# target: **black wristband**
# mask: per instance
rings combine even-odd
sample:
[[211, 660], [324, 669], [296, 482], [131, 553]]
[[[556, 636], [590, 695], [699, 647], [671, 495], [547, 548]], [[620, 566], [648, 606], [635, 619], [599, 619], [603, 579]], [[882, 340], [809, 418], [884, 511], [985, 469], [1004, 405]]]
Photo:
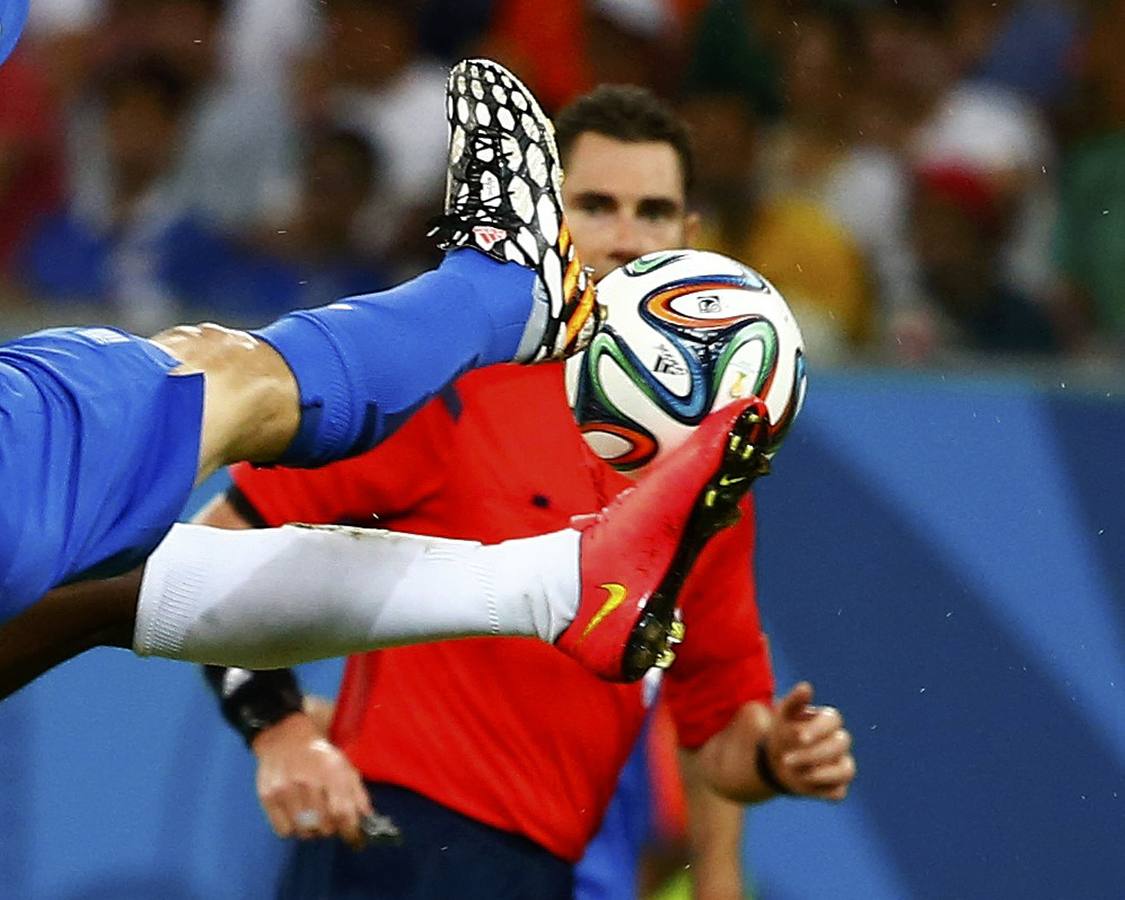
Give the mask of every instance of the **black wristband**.
[[755, 767], [760, 780], [775, 793], [783, 795], [793, 795], [794, 792], [779, 780], [769, 760], [765, 738], [761, 738], [756, 746]]
[[205, 675], [209, 684], [219, 699], [223, 717], [243, 738], [249, 746], [258, 734], [292, 714], [303, 710], [303, 697], [293, 671], [286, 669], [261, 671], [211, 666], [205, 666]]

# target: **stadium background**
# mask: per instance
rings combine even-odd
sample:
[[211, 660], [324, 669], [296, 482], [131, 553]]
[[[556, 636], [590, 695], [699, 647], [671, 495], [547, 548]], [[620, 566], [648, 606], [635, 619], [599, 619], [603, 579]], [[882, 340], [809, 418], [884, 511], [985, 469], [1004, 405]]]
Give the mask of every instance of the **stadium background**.
[[[427, 259], [414, 234], [439, 191], [424, 147], [396, 129], [394, 100], [412, 109], [417, 132], [443, 59], [477, 48], [509, 61], [553, 108], [599, 79], [641, 81], [674, 100], [698, 129], [702, 153], [698, 201], [712, 223], [707, 241], [768, 272], [800, 309], [813, 348], [808, 409], [758, 494], [763, 525], [758, 559], [763, 615], [782, 685], [807, 676], [847, 715], [861, 772], [847, 803], [831, 807], [782, 799], [749, 813], [745, 853], [761, 898], [1116, 898], [1125, 882], [1125, 702], [1125, 466], [1121, 196], [1125, 129], [1125, 4], [1010, 0], [999, 3], [600, 0], [584, 3], [333, 1], [329, 14], [373, 16], [374, 30], [319, 33], [312, 3], [33, 0], [33, 21], [20, 52], [0, 68], [0, 331], [13, 335], [50, 322], [116, 321], [144, 331], [201, 313], [252, 323], [360, 277], [396, 279]], [[254, 800], [252, 760], [220, 721], [196, 671], [105, 650], [66, 665], [0, 707], [0, 896], [18, 898], [267, 896], [280, 850]], [[129, 87], [194, 120], [163, 163], [158, 143], [117, 150], [132, 195], [108, 196], [106, 136], [113, 129], [89, 95], [109, 71], [123, 135], [160, 119]], [[340, 151], [315, 173], [295, 163], [310, 140], [335, 125], [380, 144], [371, 186]], [[341, 182], [371, 192], [364, 209], [311, 203], [310, 193]], [[974, 236], [952, 266], [926, 254], [935, 230]], [[306, 683], [331, 691], [337, 667], [325, 662], [304, 671]], [[379, 59], [358, 73], [338, 64], [358, 52]], [[214, 273], [211, 283], [175, 276], [184, 267]], [[157, 12], [179, 29], [154, 27]]]

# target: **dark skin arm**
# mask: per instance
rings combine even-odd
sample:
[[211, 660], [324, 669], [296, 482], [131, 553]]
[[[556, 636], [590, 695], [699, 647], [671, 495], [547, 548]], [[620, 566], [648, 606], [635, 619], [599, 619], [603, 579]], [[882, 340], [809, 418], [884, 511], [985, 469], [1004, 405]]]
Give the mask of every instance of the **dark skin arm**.
[[96, 646], [132, 647], [136, 607], [143, 571], [140, 567], [119, 577], [97, 581], [83, 582], [56, 589], [18, 616], [0, 626], [0, 701], [53, 667]]

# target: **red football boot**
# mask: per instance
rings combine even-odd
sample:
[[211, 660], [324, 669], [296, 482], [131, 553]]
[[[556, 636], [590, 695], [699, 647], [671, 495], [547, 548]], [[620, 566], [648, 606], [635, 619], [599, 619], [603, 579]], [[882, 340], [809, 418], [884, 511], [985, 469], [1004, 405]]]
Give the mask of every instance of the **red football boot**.
[[577, 518], [571, 526], [583, 531], [580, 542], [581, 594], [577, 616], [556, 641], [557, 647], [605, 680], [631, 682], [639, 679], [653, 666], [667, 667], [675, 656], [670, 646], [683, 638], [683, 627], [678, 618], [677, 597], [695, 559], [712, 536], [738, 519], [738, 504], [756, 477], [769, 473], [769, 463], [761, 449], [768, 446], [768, 413], [762, 400], [748, 397], [712, 413], [685, 442], [654, 467], [637, 485], [624, 491], [598, 515]]

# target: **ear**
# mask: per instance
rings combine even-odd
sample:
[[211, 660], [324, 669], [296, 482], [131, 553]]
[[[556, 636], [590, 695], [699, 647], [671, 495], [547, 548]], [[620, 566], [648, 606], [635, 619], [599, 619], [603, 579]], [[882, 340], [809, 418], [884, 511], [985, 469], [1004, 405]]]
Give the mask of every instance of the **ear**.
[[693, 248], [698, 240], [702, 226], [702, 220], [699, 213], [694, 211], [686, 214], [684, 218], [683, 234], [684, 238], [684, 247]]

